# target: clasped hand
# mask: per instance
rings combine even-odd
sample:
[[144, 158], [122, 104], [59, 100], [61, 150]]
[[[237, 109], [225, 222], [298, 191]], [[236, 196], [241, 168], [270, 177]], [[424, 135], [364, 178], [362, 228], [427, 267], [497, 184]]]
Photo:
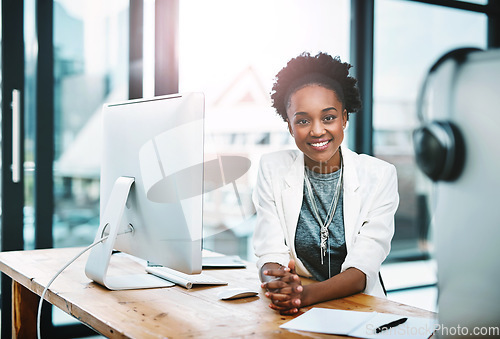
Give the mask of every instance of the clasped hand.
[[269, 307], [280, 312], [280, 314], [286, 314], [288, 315], [297, 313], [302, 303], [302, 298], [304, 289], [301, 283], [301, 279], [295, 272], [295, 264], [294, 260], [290, 260], [288, 267], [282, 267], [278, 269], [270, 269], [263, 271], [263, 274], [275, 278], [262, 284], [261, 287], [267, 290], [265, 294], [271, 301]]

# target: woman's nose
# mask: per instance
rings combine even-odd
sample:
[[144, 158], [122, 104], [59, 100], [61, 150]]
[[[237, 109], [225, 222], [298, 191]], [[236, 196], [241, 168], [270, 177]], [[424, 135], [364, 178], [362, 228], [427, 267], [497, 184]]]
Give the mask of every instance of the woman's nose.
[[325, 130], [325, 129], [322, 123], [320, 122], [314, 122], [311, 127], [311, 131], [310, 132], [311, 136], [320, 136], [324, 134]]

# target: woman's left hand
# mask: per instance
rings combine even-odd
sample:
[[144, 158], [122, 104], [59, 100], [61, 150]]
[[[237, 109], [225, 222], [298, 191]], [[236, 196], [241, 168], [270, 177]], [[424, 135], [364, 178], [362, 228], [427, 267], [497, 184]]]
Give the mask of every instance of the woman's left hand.
[[291, 259], [288, 265], [288, 269], [271, 269], [263, 272], [264, 275], [276, 277], [274, 279], [260, 285], [267, 290], [266, 295], [271, 301], [270, 308], [278, 311], [282, 314], [294, 314], [298, 312], [298, 310], [302, 303], [302, 298], [304, 289], [301, 283], [301, 279], [295, 272], [295, 261]]

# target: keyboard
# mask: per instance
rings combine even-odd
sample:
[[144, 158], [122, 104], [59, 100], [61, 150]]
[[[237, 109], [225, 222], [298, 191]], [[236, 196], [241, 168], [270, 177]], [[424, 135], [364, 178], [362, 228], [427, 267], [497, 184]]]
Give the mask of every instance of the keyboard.
[[156, 276], [174, 283], [189, 289], [193, 287], [193, 285], [227, 285], [227, 282], [206, 274], [202, 272], [203, 273], [197, 274], [186, 274], [166, 267], [160, 266], [147, 266], [146, 269], [147, 272]]

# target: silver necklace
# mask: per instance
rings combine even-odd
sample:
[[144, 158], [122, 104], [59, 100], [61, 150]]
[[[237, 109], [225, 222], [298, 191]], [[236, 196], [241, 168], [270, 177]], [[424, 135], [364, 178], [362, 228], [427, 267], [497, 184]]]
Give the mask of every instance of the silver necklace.
[[337, 182], [333, 199], [328, 213], [324, 223], [319, 214], [318, 209], [315, 201], [312, 188], [307, 171], [306, 169], [304, 177], [308, 195], [311, 202], [312, 208], [313, 213], [318, 222], [320, 226], [320, 249], [321, 265], [324, 261], [323, 259], [327, 252], [328, 242], [329, 235], [328, 228], [331, 223], [336, 210], [343, 184], [343, 166], [342, 159], [341, 157], [340, 173], [339, 178]]

